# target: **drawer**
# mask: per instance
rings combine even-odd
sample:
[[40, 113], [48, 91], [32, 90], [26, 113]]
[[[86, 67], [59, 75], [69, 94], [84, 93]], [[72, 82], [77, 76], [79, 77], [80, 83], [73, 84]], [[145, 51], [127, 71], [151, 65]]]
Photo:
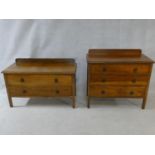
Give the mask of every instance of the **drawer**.
[[49, 87], [18, 87], [20, 86], [14, 87], [10, 86], [9, 89], [9, 93], [10, 91], [11, 96], [16, 97], [48, 97], [63, 96], [61, 97], [66, 96], [72, 96], [72, 87], [68, 86], [66, 86], [59, 88], [61, 87], [53, 87], [55, 88]]
[[27, 75], [23, 74], [23, 75], [18, 74], [12, 75], [13, 74], [9, 74], [7, 75], [6, 76], [7, 82], [9, 86], [45, 86], [62, 85], [71, 85], [72, 83], [72, 76], [66, 75], [42, 75], [44, 74], [38, 75]]
[[146, 74], [146, 75], [150, 73], [151, 67], [149, 64], [90, 64], [90, 74], [120, 74], [118, 75], [123, 74]]
[[63, 88], [57, 87], [52, 88], [52, 96], [72, 96], [73, 94], [72, 87], [70, 86], [64, 86]]
[[126, 86], [128, 87], [124, 86], [125, 87], [121, 86], [111, 86], [95, 85], [90, 85], [89, 88], [89, 96], [96, 97], [130, 97], [128, 98], [137, 97], [143, 97], [145, 93], [145, 87], [141, 86], [137, 87], [133, 86]]
[[125, 76], [115, 75], [107, 75], [93, 74], [95, 75], [90, 75], [89, 79], [91, 83], [98, 83], [108, 85], [141, 85], [146, 86], [148, 82], [149, 78], [149, 76], [143, 76], [145, 75], [139, 76], [138, 75], [136, 76], [132, 75], [134, 76], [128, 75], [130, 76], [123, 75]]

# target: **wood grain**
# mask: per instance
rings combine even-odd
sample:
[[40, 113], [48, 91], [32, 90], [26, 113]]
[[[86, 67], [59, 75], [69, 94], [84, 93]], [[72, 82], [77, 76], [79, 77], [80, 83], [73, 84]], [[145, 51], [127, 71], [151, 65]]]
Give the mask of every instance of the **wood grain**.
[[126, 74], [124, 75], [129, 74], [147, 74], [149, 73], [151, 69], [151, 65], [149, 64], [125, 64], [121, 63], [123, 64], [90, 64], [90, 73], [93, 74], [97, 73], [104, 74]]
[[104, 63], [108, 64], [115, 63], [133, 63], [154, 63], [154, 61], [150, 58], [142, 53], [140, 49], [90, 49], [87, 55], [87, 62], [90, 63]]
[[75, 80], [76, 74], [76, 64], [74, 59], [36, 59], [32, 58], [30, 59], [16, 59], [15, 63], [4, 70], [3, 72], [5, 79], [6, 88], [7, 90], [10, 107], [13, 107], [12, 98], [13, 97], [67, 97], [72, 98], [73, 103], [71, 107], [75, 108], [76, 84], [75, 85], [76, 79]]
[[9, 74], [5, 76], [8, 81], [8, 85], [11, 86], [39, 86], [37, 85], [42, 86], [49, 86], [51, 87], [57, 85], [72, 85], [72, 76], [68, 75], [47, 75], [39, 74], [41, 75], [31, 74], [24, 75], [22, 74]]
[[137, 97], [143, 97], [145, 92], [145, 87], [141, 86], [114, 86], [109, 85], [109, 86], [102, 85], [96, 84], [95, 85], [91, 84], [89, 87], [89, 95], [93, 97], [93, 96], [98, 97], [117, 97], [115, 98], [120, 97], [130, 97], [128, 98]]
[[146, 101], [151, 74], [152, 68], [154, 61], [146, 56], [147, 55], [144, 55], [140, 49], [90, 49], [87, 55], [87, 91], [88, 99], [87, 106], [89, 109], [90, 105], [90, 100], [92, 97], [115, 98], [143, 98], [142, 109], [144, 109], [146, 105]]
[[132, 86], [137, 85], [146, 86], [148, 82], [149, 78], [149, 76], [133, 75], [126, 75], [122, 76], [118, 75], [106, 75], [94, 74], [92, 75], [91, 73], [90, 79], [90, 83], [100, 84], [109, 85], [130, 85]]
[[14, 86], [9, 86], [10, 93], [12, 97], [53, 97], [57, 96], [61, 97], [68, 96], [72, 96], [72, 86], [64, 86], [58, 87], [60, 86], [50, 87], [42, 87], [38, 86], [36, 87], [20, 86], [12, 87]]
[[141, 49], [90, 49], [89, 52], [89, 57], [98, 57], [96, 58], [101, 57], [112, 57], [117, 58], [115, 57], [120, 57], [122, 58], [123, 57], [125, 58], [128, 57], [126, 58], [133, 57], [131, 58], [140, 57], [142, 52], [141, 53]]

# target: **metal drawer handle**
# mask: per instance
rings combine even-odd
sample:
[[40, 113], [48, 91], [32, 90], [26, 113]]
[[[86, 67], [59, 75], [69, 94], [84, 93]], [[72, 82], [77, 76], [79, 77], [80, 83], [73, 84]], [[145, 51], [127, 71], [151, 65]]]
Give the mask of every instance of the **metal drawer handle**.
[[21, 82], [25, 82], [24, 78], [21, 78], [20, 80]]
[[130, 95], [134, 95], [134, 92], [132, 91], [131, 90]]
[[59, 94], [61, 92], [58, 90], [56, 90], [56, 94]]
[[55, 83], [58, 83], [58, 79], [56, 79], [58, 78], [54, 79]]
[[24, 95], [26, 93], [28, 92], [25, 90], [22, 91]]

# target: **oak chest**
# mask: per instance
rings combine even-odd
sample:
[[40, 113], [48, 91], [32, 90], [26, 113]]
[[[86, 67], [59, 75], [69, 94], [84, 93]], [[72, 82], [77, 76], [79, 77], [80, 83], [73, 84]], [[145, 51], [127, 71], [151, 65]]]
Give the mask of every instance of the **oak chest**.
[[90, 100], [92, 97], [107, 98], [142, 98], [143, 100], [142, 109], [144, 109], [146, 104], [146, 101], [151, 73], [152, 69], [153, 61], [142, 53], [140, 49], [90, 49], [87, 56], [87, 88], [88, 103], [87, 105], [89, 109], [90, 105]]
[[3, 71], [4, 76], [7, 90], [10, 107], [13, 107], [12, 98], [13, 97], [67, 97], [71, 98], [73, 102], [72, 105], [73, 109], [75, 106], [76, 87], [75, 80], [76, 68], [76, 64], [74, 59], [16, 59], [16, 62]]

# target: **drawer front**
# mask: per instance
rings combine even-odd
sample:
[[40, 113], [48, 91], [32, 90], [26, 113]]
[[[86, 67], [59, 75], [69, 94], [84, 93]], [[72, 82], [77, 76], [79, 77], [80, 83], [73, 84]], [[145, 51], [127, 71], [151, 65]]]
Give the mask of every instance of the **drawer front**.
[[150, 73], [151, 67], [149, 64], [90, 64], [90, 74], [146, 74], [146, 75]]
[[9, 87], [9, 91], [11, 95], [11, 96], [18, 97], [48, 97], [63, 96], [61, 97], [66, 96], [72, 96], [72, 87], [69, 86], [65, 86], [61, 88], [60, 87], [56, 87], [52, 88], [53, 87], [18, 87], [20, 86], [16, 87], [11, 87], [13, 86]]
[[90, 75], [90, 82], [93, 83], [98, 83], [108, 85], [141, 85], [146, 86], [148, 82], [149, 78], [149, 76], [130, 76], [132, 75], [127, 76], [113, 75], [107, 75], [93, 74], [95, 75]]
[[11, 74], [6, 76], [8, 83], [9, 86], [45, 86], [62, 85], [71, 85], [72, 83], [72, 76], [66, 75], [19, 75], [15, 74], [17, 75], [11, 75]]
[[137, 97], [143, 97], [145, 92], [145, 87], [141, 86], [142, 87], [135, 87], [129, 86], [125, 87], [121, 86], [115, 87], [117, 86], [111, 86], [95, 85], [90, 85], [89, 90], [89, 96], [96, 97], [130, 97], [128, 98]]
[[71, 86], [67, 86], [62, 88], [58, 87], [52, 88], [52, 96], [72, 96], [73, 94], [72, 87]]

